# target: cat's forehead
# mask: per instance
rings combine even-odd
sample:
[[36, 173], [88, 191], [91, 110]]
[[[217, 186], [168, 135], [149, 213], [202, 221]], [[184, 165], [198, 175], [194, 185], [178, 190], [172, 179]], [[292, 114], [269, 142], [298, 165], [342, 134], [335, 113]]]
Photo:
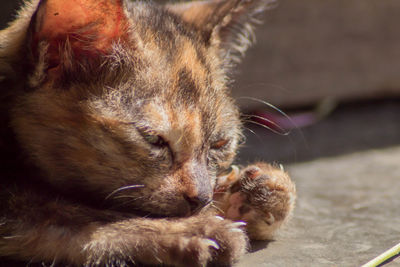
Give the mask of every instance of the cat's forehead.
[[202, 125], [210, 123], [207, 120], [199, 110], [179, 108], [172, 107], [171, 105], [161, 105], [155, 102], [149, 102], [142, 107], [142, 117], [137, 126], [149, 126], [150, 129], [154, 129], [159, 133], [169, 137], [169, 140], [175, 140], [176, 144], [184, 145], [188, 147], [203, 140], [204, 130]]
[[[131, 16], [133, 25], [135, 29], [132, 34], [132, 39], [134, 39], [134, 54], [138, 58], [135, 81], [142, 84], [142, 88], [138, 89], [147, 92], [142, 92], [148, 95], [152, 93], [156, 95], [163, 94], [170, 99], [179, 98], [180, 103], [185, 101], [192, 102], [199, 101], [202, 95], [208, 94], [207, 90], [211, 90], [216, 86], [212, 84], [216, 78], [213, 69], [215, 59], [211, 52], [201, 38], [196, 30], [166, 11], [155, 7], [153, 8], [146, 7], [141, 10], [133, 9]], [[136, 93], [140, 96], [140, 91]]]
[[225, 75], [219, 63], [215, 50], [207, 46], [196, 29], [180, 20], [179, 18], [165, 10], [158, 7], [138, 4], [126, 9], [130, 18], [130, 32], [132, 41], [129, 46], [119, 47], [115, 50], [116, 56], [110, 59], [128, 65], [122, 69], [124, 78], [122, 83], [117, 81], [112, 93], [103, 95], [105, 99], [113, 109], [119, 107], [119, 111], [127, 118], [135, 121], [142, 120], [158, 127], [172, 127], [171, 123], [182, 122], [180, 126], [185, 127], [183, 122], [191, 122], [207, 129], [201, 129], [205, 133], [209, 133], [219, 121], [226, 120], [223, 114], [236, 114], [236, 110], [227, 92], [225, 84]]

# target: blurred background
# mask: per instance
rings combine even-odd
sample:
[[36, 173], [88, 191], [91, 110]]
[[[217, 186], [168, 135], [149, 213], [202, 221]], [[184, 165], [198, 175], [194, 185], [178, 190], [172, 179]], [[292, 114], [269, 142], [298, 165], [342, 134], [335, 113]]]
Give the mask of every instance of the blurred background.
[[[366, 0], [283, 0], [278, 2], [278, 7], [265, 14], [263, 25], [256, 31], [257, 43], [246, 56], [237, 76], [233, 92], [246, 114], [262, 115], [268, 119], [274, 120], [284, 128], [286, 133], [291, 129], [288, 135], [278, 135], [256, 127], [257, 138], [248, 131], [249, 141], [243, 150], [244, 158], [266, 158], [270, 161], [296, 162], [357, 151], [400, 144], [400, 122], [397, 117], [400, 112], [400, 16], [400, 2], [395, 0], [378, 1]], [[258, 101], [242, 99], [240, 97], [250, 97], [269, 102], [285, 112], [292, 118], [292, 122], [287, 121], [275, 111]], [[255, 145], [258, 149], [252, 150]]]
[[[287, 230], [275, 242], [253, 245], [253, 251], [237, 266], [356, 266], [366, 262], [400, 241], [400, 200], [399, 196], [400, 186], [400, 6], [399, 0], [280, 0], [276, 8], [265, 13], [262, 25], [256, 29], [257, 43], [248, 52], [242, 63], [234, 74], [233, 94], [242, 110], [247, 140], [239, 155], [239, 164], [261, 160], [285, 164], [297, 185], [298, 197], [295, 214]], [[2, 29], [15, 13], [15, 9], [21, 1], [0, 0], [0, 26]], [[396, 259], [389, 266], [400, 266], [400, 259]]]

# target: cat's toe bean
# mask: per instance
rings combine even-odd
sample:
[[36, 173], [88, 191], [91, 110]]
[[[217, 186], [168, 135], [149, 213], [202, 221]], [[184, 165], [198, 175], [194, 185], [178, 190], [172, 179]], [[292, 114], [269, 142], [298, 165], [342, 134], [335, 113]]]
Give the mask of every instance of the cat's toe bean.
[[249, 167], [244, 171], [243, 176], [247, 177], [248, 178], [253, 179], [257, 177], [257, 176], [261, 174], [261, 169], [257, 166], [253, 166]]
[[[249, 166], [241, 170], [240, 178], [227, 192], [223, 199], [225, 203], [223, 207], [225, 217], [235, 221], [243, 221], [247, 222], [246, 229], [251, 239], [269, 239], [272, 235], [290, 216], [295, 202], [296, 194], [295, 186], [286, 172], [283, 171], [281, 167], [277, 167], [264, 163], [258, 163]], [[231, 232], [235, 232], [245, 225], [240, 225]]]

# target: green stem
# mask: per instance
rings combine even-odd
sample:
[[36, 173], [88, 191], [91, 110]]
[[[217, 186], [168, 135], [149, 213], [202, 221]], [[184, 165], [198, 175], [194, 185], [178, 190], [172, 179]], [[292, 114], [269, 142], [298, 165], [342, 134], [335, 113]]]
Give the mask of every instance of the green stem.
[[363, 267], [375, 267], [389, 259], [390, 259], [399, 254], [400, 254], [400, 243], [388, 250], [383, 253], [362, 266]]

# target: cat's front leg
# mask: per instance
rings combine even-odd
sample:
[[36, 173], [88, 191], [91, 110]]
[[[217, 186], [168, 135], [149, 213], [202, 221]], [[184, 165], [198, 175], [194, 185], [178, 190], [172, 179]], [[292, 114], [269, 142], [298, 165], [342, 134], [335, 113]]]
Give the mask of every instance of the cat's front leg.
[[[56, 263], [77, 266], [121, 266], [125, 263], [162, 264], [177, 266], [204, 266], [209, 263], [215, 263], [219, 265], [229, 265], [236, 261], [245, 253], [247, 245], [247, 238], [242, 229], [244, 222], [235, 222], [206, 213], [186, 218], [165, 219], [127, 218], [117, 213], [93, 209], [81, 206], [72, 205], [61, 200], [41, 199], [36, 202], [34, 196], [29, 195], [12, 201], [21, 202], [0, 221], [0, 256], [33, 262]], [[32, 208], [23, 208], [29, 205]]]
[[243, 222], [234, 222], [212, 215], [175, 220], [169, 220], [163, 219], [159, 220], [137, 219], [123, 221], [103, 226], [92, 232], [90, 241], [85, 245], [83, 250], [86, 255], [88, 265], [95, 265], [99, 263], [112, 263], [114, 258], [149, 264], [164, 264], [176, 266], [204, 266], [211, 262], [220, 265], [229, 265], [235, 262], [245, 253], [247, 245], [247, 238], [242, 230]]
[[221, 212], [221, 216], [234, 220], [244, 220], [247, 224], [247, 231], [250, 239], [257, 240], [264, 240], [271, 239], [274, 232], [283, 224], [288, 221], [293, 210], [296, 196], [296, 191], [295, 186], [286, 172], [281, 169], [265, 163], [256, 163], [245, 168], [240, 171], [235, 166], [230, 174], [219, 178], [219, 184], [217, 187], [214, 199]]

